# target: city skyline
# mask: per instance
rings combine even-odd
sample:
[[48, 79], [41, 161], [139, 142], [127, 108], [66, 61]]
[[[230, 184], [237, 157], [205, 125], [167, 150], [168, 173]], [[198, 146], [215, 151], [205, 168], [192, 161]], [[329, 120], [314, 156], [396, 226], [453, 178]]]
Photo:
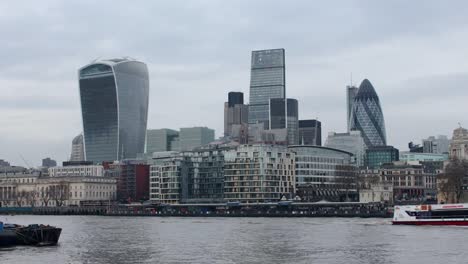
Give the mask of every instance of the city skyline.
[[[156, 18], [153, 13], [176, 8], [171, 5], [139, 5], [126, 12], [143, 14], [130, 26], [121, 28], [120, 35], [132, 36], [127, 38], [104, 34], [108, 22], [98, 19], [93, 10], [86, 10], [85, 15], [90, 17], [85, 31], [80, 31], [73, 37], [65, 33], [80, 26], [75, 21], [76, 11], [84, 8], [78, 4], [35, 4], [23, 14], [32, 20], [18, 23], [13, 11], [22, 7], [12, 3], [0, 9], [5, 11], [1, 32], [10, 36], [2, 53], [3, 60], [0, 65], [0, 86], [3, 93], [0, 103], [2, 111], [0, 135], [1, 158], [17, 165], [25, 165], [20, 156], [37, 166], [45, 156], [60, 162], [69, 158], [71, 140], [82, 131], [76, 69], [96, 58], [131, 56], [149, 64], [151, 89], [148, 128], [176, 128], [194, 126], [207, 126], [216, 130], [216, 137], [223, 134], [223, 104], [228, 91], [241, 91], [248, 97], [250, 73], [249, 63], [252, 50], [282, 48], [286, 50], [287, 97], [300, 100], [300, 119], [318, 118], [322, 123], [323, 135], [330, 131], [346, 132], [346, 95], [343, 87], [349, 83], [348, 76], [351, 71], [358, 82], [368, 77], [377, 89], [386, 118], [387, 143], [405, 151], [408, 141], [418, 141], [433, 135], [450, 135], [459, 122], [465, 125], [463, 105], [468, 96], [462, 85], [468, 81], [468, 63], [460, 59], [468, 55], [466, 50], [468, 26], [463, 18], [468, 6], [448, 10], [444, 5], [428, 2], [423, 9], [431, 15], [413, 17], [414, 11], [422, 7], [404, 3], [395, 4], [409, 11], [395, 13], [396, 17], [386, 18], [389, 6], [382, 5], [343, 3], [337, 11], [331, 6], [322, 6], [325, 15], [344, 16], [328, 25], [329, 34], [319, 30], [324, 26], [310, 27], [316, 21], [305, 13], [283, 4], [273, 7], [257, 3], [238, 2], [224, 4], [194, 5], [182, 10], [181, 15], [193, 20], [178, 22], [179, 16]], [[294, 18], [286, 19], [275, 36], [261, 30], [272, 18], [268, 15], [252, 12], [260, 7], [268, 9], [270, 14], [295, 14]], [[131, 31], [149, 19], [156, 24], [163, 22], [180, 26], [178, 31], [170, 32], [157, 28], [150, 33]], [[306, 35], [322, 37], [320, 42], [313, 37], [305, 38], [303, 30], [293, 31], [295, 24], [307, 24]], [[189, 34], [191, 29], [209, 26], [203, 38]], [[215, 10], [221, 15], [199, 20], [205, 13]], [[88, 30], [90, 34], [82, 48], [73, 43], [83, 39]], [[49, 5], [56, 8], [47, 14], [56, 14], [47, 17], [43, 15]], [[304, 2], [301, 9], [314, 8], [315, 4]], [[117, 3], [109, 7], [114, 11], [124, 8]], [[362, 24], [371, 26], [369, 32], [358, 28]], [[158, 39], [165, 37], [170, 45], [163, 45]], [[224, 23], [223, 27], [211, 26], [212, 22]], [[47, 69], [38, 75], [37, 67]], [[346, 48], [335, 43], [346, 42]], [[111, 17], [120, 12], [109, 12]], [[423, 18], [424, 23], [413, 23]], [[441, 101], [441, 90], [446, 93]], [[143, 46], [146, 41], [152, 45]], [[25, 45], [12, 45], [17, 42]]]

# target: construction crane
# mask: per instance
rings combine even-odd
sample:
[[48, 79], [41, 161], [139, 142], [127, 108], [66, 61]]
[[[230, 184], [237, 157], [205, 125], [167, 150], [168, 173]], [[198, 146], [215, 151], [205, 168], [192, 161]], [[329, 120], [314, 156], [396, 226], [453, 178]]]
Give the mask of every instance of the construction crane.
[[28, 167], [28, 168], [32, 168], [32, 167], [20, 153], [19, 155], [23, 161]]

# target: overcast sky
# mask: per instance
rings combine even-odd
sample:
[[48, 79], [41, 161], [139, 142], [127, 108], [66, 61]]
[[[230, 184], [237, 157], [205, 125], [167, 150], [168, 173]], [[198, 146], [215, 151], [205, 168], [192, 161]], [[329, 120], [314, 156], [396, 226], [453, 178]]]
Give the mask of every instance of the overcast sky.
[[215, 129], [218, 137], [223, 131], [223, 105], [229, 91], [243, 91], [248, 101], [251, 50], [286, 48], [286, 96], [298, 99], [300, 119], [318, 118], [322, 123], [324, 142], [328, 131], [346, 132], [345, 86], [352, 80], [358, 86], [364, 77], [370, 80], [379, 95], [385, 118], [388, 143], [406, 151], [408, 142], [440, 134], [450, 135], [459, 122], [467, 128], [468, 75], [468, 2], [460, 1], [192, 1], [3, 1], [0, 6], [0, 157], [18, 165], [25, 165], [20, 155], [33, 165], [40, 165], [42, 157], [50, 157], [60, 162], [69, 158], [72, 138], [82, 131], [77, 75], [77, 69], [94, 59], [130, 56], [147, 63], [150, 73], [150, 100], [148, 128], [177, 128], [191, 126], [207, 126]]

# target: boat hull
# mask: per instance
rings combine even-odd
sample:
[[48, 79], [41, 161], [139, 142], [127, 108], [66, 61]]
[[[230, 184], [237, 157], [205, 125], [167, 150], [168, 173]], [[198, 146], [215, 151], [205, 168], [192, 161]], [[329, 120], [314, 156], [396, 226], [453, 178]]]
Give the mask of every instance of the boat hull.
[[454, 220], [456, 221], [392, 221], [392, 224], [397, 225], [431, 225], [450, 226], [468, 226], [468, 221], [462, 220], [458, 221]]

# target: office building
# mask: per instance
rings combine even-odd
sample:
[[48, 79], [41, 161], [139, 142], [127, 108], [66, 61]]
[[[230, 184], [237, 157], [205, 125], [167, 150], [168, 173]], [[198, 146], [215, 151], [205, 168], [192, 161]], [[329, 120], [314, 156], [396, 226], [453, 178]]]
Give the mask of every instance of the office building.
[[357, 96], [358, 89], [356, 86], [350, 85], [346, 87], [346, 91], [347, 113], [347, 119], [346, 117], [347, 123], [347, 130], [349, 133], [350, 129], [350, 121], [352, 110], [353, 105], [356, 94]]
[[322, 144], [322, 139], [321, 122], [317, 120], [313, 119], [309, 119], [311, 120], [299, 120], [299, 144], [302, 145], [314, 145], [321, 146]]
[[299, 131], [298, 108], [298, 102], [296, 99], [292, 99], [288, 98], [287, 100], [279, 98], [271, 98], [269, 108], [270, 113], [269, 117], [270, 121], [269, 128], [270, 130], [281, 129], [285, 129], [285, 127], [287, 131], [288, 143], [290, 145], [299, 145]]
[[350, 130], [357, 130], [361, 131], [364, 141], [368, 147], [377, 146], [386, 146], [386, 134], [384, 118], [378, 95], [368, 79], [363, 80], [355, 97], [352, 108], [350, 122]]
[[84, 151], [83, 134], [81, 134], [77, 136], [72, 140], [72, 147], [71, 152], [70, 161], [84, 161], [85, 159], [84, 155]]
[[383, 164], [387, 163], [391, 163], [395, 161], [399, 161], [399, 150], [395, 148], [392, 146], [376, 146], [374, 147], [370, 147], [366, 149], [365, 161], [365, 166], [370, 169], [375, 169], [380, 168]]
[[360, 131], [351, 131], [348, 133], [341, 133], [329, 132], [327, 139], [325, 143], [325, 146], [330, 148], [337, 149], [348, 152], [353, 154], [354, 161], [358, 167], [364, 166], [365, 153], [366, 147], [365, 143]]
[[174, 151], [179, 151], [179, 132], [171, 129], [148, 129], [146, 135], [146, 153], [151, 154], [155, 152]]
[[215, 131], [206, 127], [192, 127], [188, 128], [181, 128], [179, 133], [180, 149], [182, 151], [188, 151], [198, 147], [204, 146], [213, 141], [215, 136]]
[[356, 184], [356, 176], [357, 168], [352, 162], [352, 158], [353, 154], [345, 151], [319, 146], [301, 146], [290, 146], [289, 151], [295, 153], [296, 181], [296, 185], [297, 193], [303, 201], [316, 202], [321, 200], [334, 201], [344, 201], [352, 199], [357, 200]]
[[56, 161], [48, 157], [44, 159], [42, 159], [42, 167], [47, 167], [45, 168], [53, 167], [57, 166], [57, 165]]
[[439, 154], [448, 153], [448, 152], [450, 141], [447, 137], [448, 136], [440, 135], [436, 137], [432, 136], [422, 140], [423, 150], [424, 153], [435, 153]]
[[[244, 104], [243, 93], [239, 92], [230, 92], [228, 95], [228, 102], [225, 102], [224, 111], [224, 136], [229, 137], [233, 134], [239, 133], [238, 129], [241, 127], [233, 125], [239, 125], [248, 124], [248, 106]], [[234, 132], [233, 129], [237, 129]]]
[[148, 109], [149, 83], [147, 64], [128, 58], [95, 61], [79, 69], [79, 82], [82, 113], [85, 159], [97, 163], [124, 159], [135, 158], [138, 153], [143, 153], [145, 144]]
[[251, 65], [250, 93], [249, 114], [249, 124], [254, 124], [259, 123], [263, 124], [265, 129], [269, 129], [269, 103], [271, 98], [286, 98], [285, 83], [285, 49], [273, 49], [271, 50], [261, 50], [252, 52]]

